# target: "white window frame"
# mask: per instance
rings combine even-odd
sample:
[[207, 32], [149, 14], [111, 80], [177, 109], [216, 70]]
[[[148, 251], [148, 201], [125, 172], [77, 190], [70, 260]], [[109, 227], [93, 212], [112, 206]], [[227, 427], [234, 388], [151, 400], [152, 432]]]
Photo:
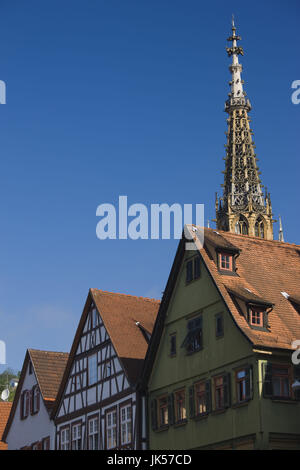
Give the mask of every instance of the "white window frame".
[[91, 450], [99, 450], [99, 418], [100, 417], [96, 416], [94, 417], [88, 418], [88, 449]]
[[[120, 406], [120, 417], [121, 445], [126, 445], [131, 444], [132, 440], [132, 406], [131, 404], [127, 404], [123, 406]], [[125, 435], [125, 440], [124, 438]]]
[[115, 408], [114, 410], [108, 411], [106, 414], [106, 435], [107, 449], [113, 449], [117, 447], [117, 411]]
[[71, 430], [72, 428], [72, 442], [71, 446], [72, 450], [81, 450], [82, 448], [82, 423], [80, 422], [81, 423], [76, 423], [72, 425]]
[[60, 449], [63, 450], [69, 450], [70, 444], [70, 428], [68, 427], [60, 430]]

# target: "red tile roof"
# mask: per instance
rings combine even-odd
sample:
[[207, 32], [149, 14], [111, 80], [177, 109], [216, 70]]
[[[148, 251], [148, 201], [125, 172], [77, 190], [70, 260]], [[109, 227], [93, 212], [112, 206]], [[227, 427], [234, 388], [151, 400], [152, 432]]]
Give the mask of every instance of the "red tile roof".
[[68, 353], [29, 349], [28, 351], [30, 356], [43, 398], [47, 407], [52, 407], [57, 395], [57, 394], [69, 355]]
[[117, 293], [108, 292], [96, 289], [91, 289], [92, 296], [116, 351], [124, 367], [128, 377], [131, 383], [135, 383], [141, 371], [148, 346], [148, 344], [142, 331], [138, 324], [151, 335], [159, 308], [160, 302], [159, 300]]
[[143, 329], [151, 335], [159, 308], [160, 302], [159, 300], [118, 293], [109, 292], [96, 289], [90, 289], [73, 342], [69, 358], [59, 391], [55, 408], [52, 413], [52, 417], [55, 417], [72, 365], [74, 356], [76, 352], [82, 331], [92, 302], [94, 302], [104, 323], [104, 325], [109, 335], [115, 350], [123, 366], [128, 379], [131, 384], [135, 385], [139, 376], [140, 376], [148, 346], [148, 342], [143, 333]]
[[0, 450], [7, 450], [7, 444], [2, 441], [2, 437], [10, 412], [12, 406], [12, 402], [0, 402]]
[[49, 411], [53, 408], [66, 365], [68, 358], [68, 353], [27, 349], [19, 381], [10, 413], [3, 434], [3, 439], [6, 440], [11, 424], [13, 420], [21, 393], [29, 362], [32, 362], [35, 375], [40, 388], [41, 394], [44, 401], [45, 405]]
[[[281, 292], [285, 292], [293, 298], [300, 298], [300, 245], [268, 240], [242, 235], [238, 235], [228, 232], [218, 231], [218, 233], [212, 229], [205, 229], [205, 237], [204, 248], [199, 250], [210, 272], [231, 312], [236, 323], [254, 345], [267, 347], [291, 349], [292, 341], [300, 338], [300, 316], [292, 304]], [[245, 318], [238, 309], [231, 296], [229, 291], [239, 293], [244, 292], [246, 296], [261, 299], [274, 305], [268, 316], [268, 322], [270, 326], [270, 331], [260, 331], [252, 329]], [[236, 247], [240, 252], [236, 259], [236, 276], [221, 275], [212, 254], [219, 238], [220, 240], [220, 247], [224, 248], [227, 243]], [[194, 232], [189, 232], [195, 237]]]

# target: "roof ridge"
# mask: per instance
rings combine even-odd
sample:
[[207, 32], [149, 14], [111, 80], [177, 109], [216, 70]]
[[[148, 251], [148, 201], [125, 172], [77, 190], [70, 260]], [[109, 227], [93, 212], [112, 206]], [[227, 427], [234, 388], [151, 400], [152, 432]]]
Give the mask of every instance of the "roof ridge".
[[241, 234], [237, 234], [232, 232], [219, 230], [205, 227], [205, 229], [216, 233], [217, 231], [221, 236], [225, 235], [225, 238], [228, 234], [231, 237], [235, 237], [239, 239], [243, 239], [246, 238], [254, 241], [265, 242], [274, 243], [274, 242], [284, 247], [287, 246], [296, 247], [300, 248], [300, 244], [293, 243], [289, 242], [284, 242], [277, 240], [269, 240], [262, 238], [250, 235]]
[[60, 351], [44, 350], [36, 349], [32, 348], [28, 348], [28, 351], [31, 352], [31, 351], [36, 352], [48, 353], [59, 354], [64, 354], [68, 355], [69, 354], [68, 352]]
[[107, 291], [95, 288], [91, 288], [91, 291], [95, 291], [100, 292], [106, 294], [118, 295], [135, 298], [145, 301], [155, 302], [156, 303], [160, 303], [160, 300], [152, 298], [147, 297], [139, 296], [117, 292], [115, 292]]

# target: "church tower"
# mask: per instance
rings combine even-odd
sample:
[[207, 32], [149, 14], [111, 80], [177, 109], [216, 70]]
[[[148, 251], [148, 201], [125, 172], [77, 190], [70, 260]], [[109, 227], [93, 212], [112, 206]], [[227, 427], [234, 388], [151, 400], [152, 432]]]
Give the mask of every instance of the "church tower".
[[244, 82], [241, 78], [242, 66], [239, 62], [238, 55], [244, 55], [243, 48], [237, 44], [241, 38], [236, 33], [236, 27], [232, 18], [232, 35], [227, 39], [233, 44], [226, 48], [229, 57], [232, 57], [232, 62], [229, 68], [231, 75], [229, 99], [225, 102], [225, 110], [228, 114], [227, 124], [228, 124], [225, 164], [223, 191], [223, 197], [216, 196], [216, 215], [217, 229], [273, 240], [273, 221], [270, 195], [267, 191], [263, 194], [254, 143], [252, 139], [253, 132], [249, 125], [250, 121], [248, 114], [251, 109], [250, 101], [246, 97], [246, 93], [243, 89]]

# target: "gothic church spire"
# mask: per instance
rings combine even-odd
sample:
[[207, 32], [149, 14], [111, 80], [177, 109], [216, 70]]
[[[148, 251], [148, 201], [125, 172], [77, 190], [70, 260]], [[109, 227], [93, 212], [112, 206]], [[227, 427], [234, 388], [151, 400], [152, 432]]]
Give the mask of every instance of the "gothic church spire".
[[226, 48], [228, 56], [232, 58], [229, 70], [231, 74], [230, 91], [225, 106], [225, 110], [228, 114], [227, 122], [228, 126], [225, 163], [223, 194], [221, 198], [216, 197], [216, 220], [218, 229], [248, 235], [269, 239], [273, 240], [273, 224], [271, 202], [269, 193], [263, 194], [261, 180], [255, 152], [255, 146], [252, 138], [253, 132], [249, 125], [250, 121], [248, 114], [251, 109], [250, 101], [246, 97], [246, 93], [243, 88], [244, 83], [241, 77], [242, 66], [239, 62], [239, 55], [244, 55], [243, 48], [237, 44], [242, 38], [236, 34], [236, 26], [232, 18], [232, 35], [227, 39], [232, 45]]

